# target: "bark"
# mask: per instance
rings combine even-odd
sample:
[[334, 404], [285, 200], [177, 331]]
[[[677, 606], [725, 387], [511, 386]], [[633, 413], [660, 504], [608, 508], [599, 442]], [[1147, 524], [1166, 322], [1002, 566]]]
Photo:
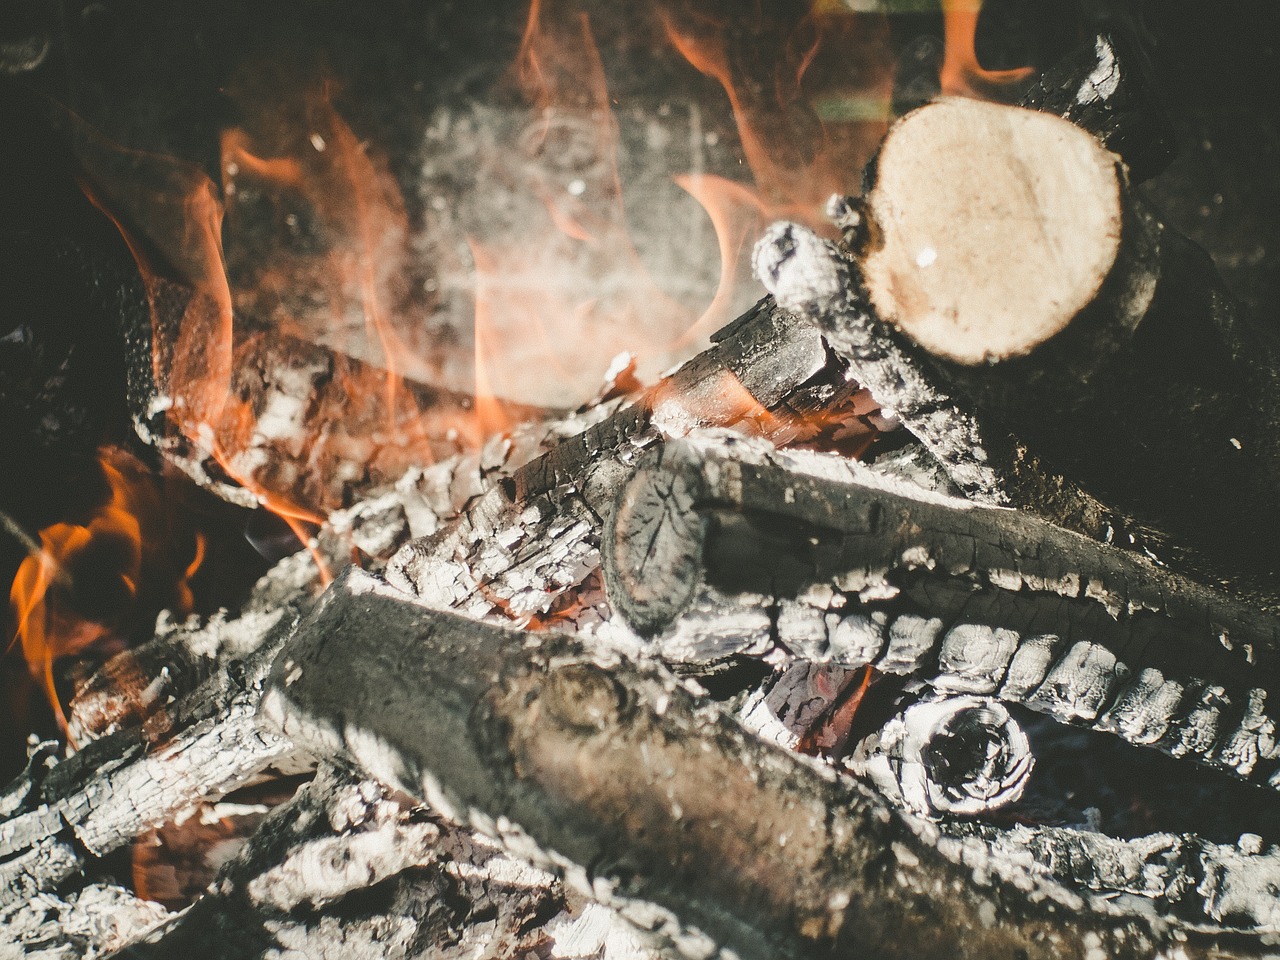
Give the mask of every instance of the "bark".
[[1139, 42], [1119, 31], [1103, 33], [1086, 42], [1044, 71], [1023, 97], [1023, 106], [1060, 116], [1095, 135], [1108, 150], [1122, 157], [1134, 182], [1142, 182], [1161, 173], [1173, 159], [1176, 149], [1176, 135], [1152, 74], [1152, 66]]
[[523, 623], [552, 609], [556, 601], [598, 567], [600, 518], [636, 456], [664, 438], [709, 425], [729, 426], [785, 443], [809, 439], [834, 424], [851, 423], [869, 438], [873, 430], [858, 421], [860, 409], [853, 401], [858, 386], [812, 324], [794, 318], [765, 300], [717, 335], [713, 346], [636, 399], [502, 478], [483, 478], [459, 517], [432, 536], [409, 544], [389, 565], [388, 579], [432, 605], [478, 617], [496, 615]]
[[[660, 668], [590, 653], [570, 638], [550, 633], [526, 634], [429, 610], [369, 575], [349, 570], [335, 583], [281, 655], [263, 706], [268, 718], [319, 753], [348, 756], [369, 773], [500, 836], [510, 847], [558, 868], [633, 919], [668, 934], [690, 956], [731, 950], [740, 957], [864, 955], [880, 957], [1149, 956], [1175, 941], [1190, 957], [1210, 956], [1220, 945], [1210, 936], [1171, 928], [1139, 915], [1122, 917], [1024, 873], [1017, 886], [998, 864], [975, 864], [991, 885], [974, 884], [971, 869], [943, 857], [933, 830], [893, 813], [871, 792], [747, 734]], [[1241, 956], [1262, 951], [1262, 945], [1245, 937], [1231, 944]]]
[[1267, 701], [1275, 699], [1280, 657], [1280, 621], [1255, 607], [1144, 560], [1018, 512], [930, 494], [896, 483], [851, 460], [802, 452], [786, 453], [715, 435], [670, 443], [644, 460], [620, 494], [606, 529], [605, 580], [612, 607], [667, 661], [703, 664], [734, 655], [788, 655], [850, 667], [871, 664], [884, 673], [925, 676], [942, 692], [997, 695], [1071, 722], [1085, 724], [1276, 787], [1280, 751]]

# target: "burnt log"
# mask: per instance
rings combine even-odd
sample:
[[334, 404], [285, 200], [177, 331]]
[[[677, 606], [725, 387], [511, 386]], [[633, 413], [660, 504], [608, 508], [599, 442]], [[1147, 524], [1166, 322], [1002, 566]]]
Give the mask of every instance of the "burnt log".
[[209, 893], [188, 909], [116, 955], [134, 960], [192, 954], [216, 960], [252, 960], [294, 951], [312, 958], [439, 957], [513, 956], [547, 946], [538, 922], [563, 908], [563, 891], [550, 875], [510, 860], [494, 847], [412, 805], [401, 804], [378, 785], [324, 765], [313, 779], [273, 812], [243, 848], [221, 870]]
[[[1210, 935], [1116, 912], [1024, 873], [1017, 884], [997, 870], [986, 888], [974, 883], [972, 870], [944, 857], [934, 830], [890, 810], [868, 789], [754, 738], [659, 667], [585, 649], [573, 639], [552, 633], [528, 634], [427, 609], [378, 579], [351, 569], [336, 580], [276, 662], [262, 710], [286, 734], [322, 754], [350, 758], [374, 778], [428, 800], [433, 807], [503, 839], [509, 847], [554, 868], [640, 924], [671, 937], [688, 955], [709, 956], [721, 947], [745, 958], [867, 955], [916, 958], [1011, 955], [1039, 957], [1149, 956], [1175, 941], [1191, 957], [1210, 956], [1221, 945]], [[1262, 951], [1261, 944], [1244, 937], [1230, 944], [1240, 956]]]
[[1263, 598], [1274, 597], [1275, 543], [1255, 533], [1280, 525], [1280, 341], [1239, 312], [1204, 253], [1158, 221], [1132, 194], [1117, 159], [1070, 125], [1018, 108], [945, 101], [916, 110], [892, 128], [874, 164], [862, 209], [872, 241], [855, 251], [858, 276], [877, 315], [904, 335], [945, 390], [984, 421], [1010, 432], [1095, 495], [1164, 533], [1192, 564]]
[[787, 656], [926, 678], [943, 692], [990, 695], [1233, 772], [1249, 781], [1280, 786], [1275, 722], [1266, 705], [1275, 699], [1280, 660], [1280, 621], [1254, 606], [1123, 551], [1046, 523], [1030, 514], [941, 496], [886, 477], [856, 462], [815, 453], [774, 451], [759, 443], [713, 435], [669, 443], [643, 460], [621, 492], [605, 529], [605, 584], [613, 608], [665, 660], [704, 666], [734, 655]]
[[599, 521], [638, 454], [665, 438], [707, 426], [731, 427], [782, 443], [809, 440], [834, 426], [849, 424], [869, 440], [874, 430], [858, 421], [870, 407], [857, 405], [858, 384], [812, 323], [792, 316], [767, 299], [714, 336], [712, 347], [630, 402], [553, 445], [551, 449], [504, 476], [493, 471], [478, 484], [457, 518], [434, 534], [411, 542], [388, 565], [390, 582], [443, 609], [454, 609], [476, 617], [497, 616], [523, 623], [547, 610], [599, 566]]

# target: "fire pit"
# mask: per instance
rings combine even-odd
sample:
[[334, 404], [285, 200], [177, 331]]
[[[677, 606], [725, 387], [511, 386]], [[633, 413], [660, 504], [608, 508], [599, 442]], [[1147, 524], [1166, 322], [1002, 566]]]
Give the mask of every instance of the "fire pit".
[[6, 659], [12, 783], [0, 792], [0, 957], [276, 957], [1262, 957], [1280, 937], [1280, 740], [1276, 728], [1280, 342], [1276, 338], [1276, 102], [1255, 109], [1241, 90], [1274, 90], [1273, 11], [1249, 8], [1249, 25], [1200, 29], [1183, 5], [1102, 4], [658, 3], [633, 9], [547, 0], [455, 9], [223, 6], [208, 16], [133, 3], [32, 3], [0, 25], [14, 175], [3, 241], [18, 320], [0, 343], [6, 444], [24, 465], [0, 501], [15, 641]]

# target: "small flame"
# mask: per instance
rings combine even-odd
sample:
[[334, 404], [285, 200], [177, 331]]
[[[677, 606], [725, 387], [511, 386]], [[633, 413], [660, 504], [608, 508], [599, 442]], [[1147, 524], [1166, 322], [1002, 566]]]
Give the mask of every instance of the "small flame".
[[1031, 67], [1003, 70], [986, 70], [979, 64], [975, 50], [976, 31], [983, 0], [942, 0], [944, 23], [944, 57], [940, 72], [941, 93], [984, 99], [1005, 99], [1009, 94], [1009, 90], [1032, 75], [1035, 69]]
[[[692, 66], [721, 85], [732, 109], [745, 159], [753, 176], [758, 205], [768, 219], [785, 216], [819, 229], [830, 229], [821, 212], [830, 194], [850, 191], [858, 182], [858, 173], [882, 135], [889, 116], [892, 77], [883, 24], [831, 4], [817, 4], [799, 19], [756, 23], [753, 29], [740, 29], [741, 24], [715, 19], [689, 6], [672, 2], [658, 12], [668, 40]], [[840, 61], [840, 69], [832, 69], [827, 61]]]
[[[44, 693], [62, 730], [66, 731], [66, 720], [55, 684], [54, 664], [62, 657], [75, 656], [110, 639], [133, 611], [148, 562], [147, 549], [158, 549], [167, 539], [152, 528], [144, 538], [144, 524], [154, 527], [161, 514], [157, 493], [144, 467], [124, 452], [106, 447], [98, 460], [110, 496], [85, 523], [59, 522], [39, 532], [39, 550], [22, 561], [10, 589], [10, 606], [16, 626], [15, 643], [19, 644], [32, 677]], [[191, 609], [190, 580], [203, 560], [203, 540], [196, 543], [195, 554], [174, 585], [171, 607], [181, 615]], [[84, 613], [78, 607], [93, 608]]]

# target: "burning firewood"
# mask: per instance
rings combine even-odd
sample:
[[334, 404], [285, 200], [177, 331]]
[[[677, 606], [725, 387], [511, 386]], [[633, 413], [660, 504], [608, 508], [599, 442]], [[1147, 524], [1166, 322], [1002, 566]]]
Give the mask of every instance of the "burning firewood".
[[708, 664], [735, 654], [787, 655], [849, 667], [873, 664], [881, 673], [928, 676], [941, 691], [997, 695], [1071, 722], [1087, 724], [1272, 785], [1280, 750], [1265, 705], [1275, 677], [1280, 622], [1256, 607], [1170, 572], [1128, 551], [1120, 551], [1013, 510], [986, 507], [920, 490], [840, 457], [775, 451], [743, 439], [713, 435], [670, 443], [643, 460], [622, 490], [606, 527], [604, 576], [613, 607], [668, 662]]
[[[935, 450], [976, 437], [969, 461], [989, 466], [1011, 501], [1047, 515], [1098, 537], [1115, 516], [1036, 503], [1043, 483], [1027, 490], [1017, 466], [1020, 441], [1088, 489], [1157, 530], [1161, 555], [1203, 575], [1224, 579], [1264, 600], [1275, 590], [1266, 580], [1275, 563], [1271, 543], [1251, 533], [1276, 524], [1277, 400], [1280, 394], [1280, 351], [1270, 333], [1240, 315], [1204, 254], [1153, 217], [1130, 193], [1116, 159], [1075, 128], [1026, 111], [968, 102], [943, 102], [917, 110], [893, 129], [876, 161], [851, 262], [831, 245], [793, 225], [775, 227], [756, 255], [761, 276], [785, 306], [819, 317], [833, 343], [853, 345], [855, 373]], [[948, 165], [961, 154], [989, 157], [980, 168]], [[1019, 237], [1016, 223], [1038, 225], [1036, 236]], [[1064, 143], [1078, 158], [1054, 171], [1053, 163], [1065, 163]], [[1069, 264], [1042, 277], [1046, 262]], [[1019, 166], [1040, 150], [1046, 162]], [[940, 409], [945, 432], [931, 431]]]
[[813, 325], [793, 317], [765, 300], [718, 334], [712, 347], [617, 412], [570, 437], [505, 478], [495, 478], [456, 519], [435, 535], [409, 544], [390, 564], [388, 578], [433, 605], [483, 617], [498, 609], [507, 618], [523, 620], [546, 611], [565, 590], [581, 582], [598, 565], [599, 521], [638, 453], [667, 436], [678, 436], [698, 427], [733, 425], [780, 442], [795, 442], [845, 424], [869, 437], [873, 430], [857, 422], [860, 409], [848, 402], [859, 389]]
[[[749, 735], [657, 666], [638, 664], [554, 633], [525, 634], [428, 609], [376, 578], [351, 570], [341, 577], [288, 644], [272, 675], [263, 709], [283, 732], [319, 754], [348, 757], [374, 777], [422, 797], [455, 819], [469, 820], [534, 862], [553, 867], [636, 922], [676, 942], [687, 955], [709, 956], [724, 947], [743, 957], [847, 955], [853, 949], [887, 957], [954, 957], [961, 950], [984, 956], [1085, 957], [1091, 949], [1116, 957], [1148, 956], [1173, 942], [1169, 928], [1142, 915], [1124, 917], [1027, 874], [1019, 887], [1000, 876], [998, 864], [956, 852], [964, 867], [939, 853], [937, 831], [892, 811], [862, 785], [830, 774]], [[1177, 933], [1177, 947], [1189, 956], [1213, 956], [1219, 945], [1212, 936], [1186, 930]], [[1259, 953], [1262, 946], [1239, 938], [1232, 943], [1241, 955]]]

